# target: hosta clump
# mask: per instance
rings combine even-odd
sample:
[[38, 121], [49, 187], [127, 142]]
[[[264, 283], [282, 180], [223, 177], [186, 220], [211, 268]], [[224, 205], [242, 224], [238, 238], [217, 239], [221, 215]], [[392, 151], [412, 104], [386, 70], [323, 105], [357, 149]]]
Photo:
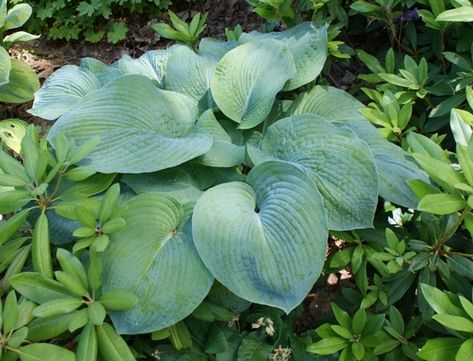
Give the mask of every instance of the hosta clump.
[[404, 180], [427, 178], [400, 148], [385, 141], [374, 127], [357, 112], [362, 105], [341, 90], [317, 86], [291, 101], [292, 91], [315, 80], [322, 70], [327, 54], [327, 28], [317, 28], [310, 23], [304, 23], [284, 32], [262, 34], [255, 32], [242, 35], [239, 41], [224, 42], [213, 39], [202, 39], [197, 52], [185, 46], [174, 46], [165, 50], [150, 51], [137, 60], [125, 57], [109, 67], [94, 59], [84, 59], [80, 66], [67, 66], [54, 73], [37, 94], [31, 113], [52, 120], [57, 119], [48, 136], [55, 148], [62, 133], [79, 145], [93, 136], [101, 137], [96, 148], [80, 165], [97, 172], [126, 174], [120, 179], [138, 195], [123, 202], [113, 216], [124, 219], [125, 229], [110, 235], [111, 242], [103, 253], [103, 292], [117, 288], [136, 294], [140, 302], [130, 311], [113, 311], [111, 316], [120, 333], [143, 333], [168, 327], [191, 313], [205, 298], [215, 278], [235, 294], [249, 301], [275, 306], [288, 312], [300, 303], [321, 273], [328, 231], [371, 227], [378, 196], [403, 206], [414, 207], [418, 202]]

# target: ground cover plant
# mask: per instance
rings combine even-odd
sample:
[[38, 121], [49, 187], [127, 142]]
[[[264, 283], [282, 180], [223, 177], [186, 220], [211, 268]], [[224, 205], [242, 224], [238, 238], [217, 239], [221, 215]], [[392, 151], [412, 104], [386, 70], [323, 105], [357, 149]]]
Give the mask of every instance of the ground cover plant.
[[[472, 353], [472, 193], [472, 97], [469, 79], [471, 41], [466, 40], [469, 4], [421, 1], [250, 1], [259, 15], [271, 21], [260, 31], [226, 30], [226, 40], [199, 37], [205, 29], [206, 15], [198, 14], [187, 24], [172, 13], [172, 26], [160, 24], [154, 30], [179, 43], [164, 49], [147, 51], [138, 59], [125, 56], [110, 65], [85, 57], [79, 65], [66, 65], [51, 75], [36, 94], [29, 113], [52, 122], [45, 130], [16, 119], [2, 122], [4, 151], [0, 153], [0, 214], [6, 215], [0, 224], [0, 360], [235, 360], [239, 361], [288, 360], [469, 360]], [[307, 319], [307, 293], [317, 294], [330, 274], [339, 280], [338, 297], [328, 296], [331, 307], [302, 328], [296, 326]], [[359, 75], [349, 92], [336, 88], [335, 68], [351, 70], [356, 61]], [[375, 53], [367, 47], [356, 49], [353, 41], [361, 32], [381, 35], [384, 45]]]

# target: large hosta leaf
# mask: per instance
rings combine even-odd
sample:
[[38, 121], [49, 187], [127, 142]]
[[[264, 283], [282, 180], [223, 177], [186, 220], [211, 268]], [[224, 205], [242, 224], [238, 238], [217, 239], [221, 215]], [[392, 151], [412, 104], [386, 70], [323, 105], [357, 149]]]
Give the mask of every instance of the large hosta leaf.
[[83, 98], [89, 94], [94, 92], [101, 87], [100, 81], [92, 72], [73, 65], [66, 65], [52, 74], [46, 81], [41, 89], [35, 95], [33, 106], [29, 111], [32, 114], [50, 120], [56, 119], [74, 106]]
[[163, 87], [165, 75], [169, 57], [175, 49], [174, 46], [164, 50], [155, 50], [146, 52], [139, 59], [133, 59], [129, 56], [125, 56], [113, 64], [111, 68], [114, 68], [118, 70], [123, 74], [130, 74], [143, 75], [157, 82], [160, 87]]
[[35, 72], [28, 64], [16, 59], [11, 59], [11, 68], [9, 76], [9, 82], [0, 86], [0, 102], [15, 103], [21, 103], [32, 100], [34, 98], [34, 94], [40, 87], [39, 81]]
[[122, 231], [113, 235], [112, 241], [105, 254], [104, 265], [104, 290], [120, 288], [130, 291], [138, 297], [139, 303], [132, 309], [125, 312], [115, 312], [111, 315], [118, 332], [128, 334], [145, 333], [161, 329], [174, 324], [188, 315], [201, 303], [210, 289], [213, 279], [198, 256], [192, 240], [190, 219], [185, 217], [183, 208], [173, 197], [160, 193], [147, 193], [135, 197], [126, 203], [124, 215], [128, 226]]
[[210, 80], [218, 61], [211, 57], [201, 56], [197, 54], [187, 46], [176, 46], [169, 58], [166, 71], [165, 84], [165, 89], [176, 91], [186, 95], [201, 103], [199, 108], [205, 110], [212, 106], [213, 101], [210, 91]]
[[125, 175], [121, 180], [132, 188], [137, 194], [152, 192], [160, 192], [169, 194], [176, 199], [179, 203], [183, 205], [186, 211], [191, 213], [194, 206], [198, 199], [203, 193], [207, 189], [217, 184], [230, 181], [243, 181], [246, 177], [235, 169], [217, 168], [210, 168], [194, 164], [186, 164], [175, 168], [169, 169], [154, 173]]
[[305, 22], [287, 30], [280, 32], [261, 33], [254, 31], [250, 33], [244, 33], [240, 36], [239, 43], [245, 43], [256, 40], [273, 39], [279, 40], [285, 43], [294, 57], [297, 75], [286, 83], [283, 90], [293, 90], [314, 80], [321, 72], [327, 57], [327, 27], [316, 28], [314, 24], [310, 22]]
[[[243, 163], [245, 156], [245, 148], [243, 144], [243, 139], [242, 135], [234, 131], [235, 138], [240, 138], [235, 141], [226, 131], [216, 118], [212, 110], [210, 109], [199, 118], [198, 125], [213, 137], [212, 148], [204, 155], [198, 158], [199, 163], [213, 167], [232, 167]], [[232, 125], [236, 123], [228, 121]]]
[[247, 183], [237, 182], [224, 183], [207, 190], [198, 200], [193, 213], [193, 229], [194, 241], [200, 256], [212, 274], [233, 293], [249, 301], [278, 307], [288, 312], [298, 305], [306, 295], [321, 272], [325, 254], [327, 231], [326, 217], [321, 197], [311, 179], [295, 166], [286, 162], [270, 161], [257, 166], [248, 174]]
[[9, 54], [4, 48], [0, 46], [0, 86], [9, 82], [9, 78], [11, 67], [11, 62]]
[[270, 112], [277, 93], [282, 89], [285, 83], [296, 75], [296, 70], [293, 57], [284, 44], [278, 40], [268, 39], [263, 41], [257, 41], [244, 44], [228, 52], [219, 62], [211, 80], [211, 89], [214, 100], [222, 112], [228, 117], [239, 124], [241, 129], [249, 129], [263, 122]]
[[[371, 228], [378, 197], [378, 182], [375, 164], [373, 156], [367, 145], [349, 129], [340, 129], [321, 117], [309, 114], [305, 114], [279, 120], [269, 127], [261, 145], [262, 152], [268, 156], [290, 162], [300, 167], [311, 177], [321, 194], [326, 208], [329, 228], [335, 230], [347, 230], [355, 228]], [[257, 165], [262, 159], [256, 154], [254, 148], [249, 147], [249, 151], [252, 161]]]
[[310, 91], [300, 96], [293, 104], [288, 113], [293, 114], [311, 113], [321, 116], [329, 121], [349, 127], [362, 139], [368, 144], [375, 158], [379, 181], [379, 193], [385, 199], [405, 207], [416, 208], [418, 201], [406, 182], [413, 179], [421, 179], [428, 182], [428, 176], [410, 159], [405, 151], [384, 139], [375, 127], [364, 118], [358, 111], [364, 105], [344, 91], [331, 87], [316, 86]]
[[63, 131], [68, 138], [74, 140], [79, 144], [95, 136], [100, 136], [100, 141], [96, 149], [83, 163], [99, 172], [106, 173], [137, 173], [150, 172], [173, 167], [206, 153], [211, 148], [212, 137], [196, 126], [197, 108], [193, 100], [182, 94], [159, 89], [147, 77], [136, 75], [127, 75], [112, 81], [94, 93], [86, 97], [76, 106], [61, 117], [53, 126], [49, 134], [49, 140], [53, 143], [58, 132]]

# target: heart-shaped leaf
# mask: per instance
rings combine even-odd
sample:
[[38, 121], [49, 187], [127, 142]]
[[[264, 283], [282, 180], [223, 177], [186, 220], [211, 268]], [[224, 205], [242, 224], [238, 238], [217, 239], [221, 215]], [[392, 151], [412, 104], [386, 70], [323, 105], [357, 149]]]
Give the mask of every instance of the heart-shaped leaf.
[[264, 121], [270, 112], [277, 93], [282, 89], [285, 83], [296, 75], [296, 70], [293, 57], [281, 41], [270, 39], [262, 41], [257, 41], [244, 44], [228, 52], [219, 62], [211, 80], [211, 89], [213, 98], [220, 109], [227, 117], [240, 124], [240, 129], [247, 129], [252, 128]]
[[401, 148], [389, 142], [382, 137], [378, 130], [358, 112], [364, 105], [350, 95], [345, 91], [331, 87], [316, 86], [310, 91], [299, 96], [289, 110], [289, 114], [298, 114], [309, 113], [319, 115], [334, 123], [349, 127], [363, 140], [368, 144], [374, 156], [379, 179], [379, 193], [384, 199], [405, 207], [416, 208], [418, 200], [407, 184], [407, 180], [420, 179], [428, 182], [428, 177], [408, 156]]
[[94, 93], [86, 97], [71, 110], [64, 114], [53, 126], [49, 134], [49, 139], [54, 146], [56, 136], [61, 130], [70, 139], [80, 144], [95, 136], [101, 137], [96, 149], [81, 163], [96, 171], [104, 173], [137, 173], [150, 172], [173, 167], [206, 153], [211, 148], [212, 137], [196, 126], [197, 108], [193, 100], [183, 94], [162, 90], [154, 86], [151, 80], [143, 76], [135, 75], [127, 75], [112, 81]]
[[218, 61], [211, 57], [201, 56], [197, 54], [187, 46], [175, 46], [173, 51], [169, 58], [166, 71], [165, 86], [166, 89], [182, 93], [190, 97], [199, 103], [199, 108], [205, 110], [214, 105], [210, 91], [210, 80]]
[[121, 216], [126, 219], [127, 226], [123, 231], [113, 234], [111, 242], [105, 253], [103, 283], [104, 291], [115, 289], [123, 289], [137, 296], [138, 302], [135, 307], [127, 311], [111, 312], [112, 319], [119, 333], [132, 334], [152, 332], [172, 325], [189, 315], [202, 301], [210, 289], [213, 279], [200, 259], [193, 243], [190, 224], [182, 206], [172, 197], [161, 193], [146, 193], [133, 198], [125, 204], [126, 211]]
[[310, 22], [304, 22], [290, 29], [280, 32], [261, 33], [254, 31], [250, 33], [243, 33], [239, 39], [239, 43], [245, 43], [256, 40], [273, 39], [279, 40], [285, 44], [294, 57], [297, 75], [286, 83], [283, 90], [293, 90], [314, 80], [321, 72], [326, 60], [328, 51], [327, 48], [327, 27], [316, 28], [314, 24]]
[[248, 174], [247, 183], [233, 182], [218, 185], [206, 191], [198, 200], [193, 213], [193, 229], [194, 241], [200, 256], [212, 274], [233, 293], [249, 301], [278, 307], [288, 312], [298, 305], [310, 290], [322, 270], [326, 250], [327, 228], [326, 217], [321, 197], [316, 187], [309, 177], [292, 164], [276, 161], [270, 161], [257, 166]]
[[[321, 117], [309, 114], [304, 114], [279, 120], [269, 127], [261, 145], [262, 152], [267, 156], [293, 163], [301, 168], [312, 178], [323, 198], [327, 214], [329, 228], [335, 230], [347, 230], [355, 228], [371, 228], [378, 197], [378, 183], [376, 169], [373, 156], [368, 146], [349, 129], [340, 129]], [[260, 162], [253, 148], [249, 147], [249, 154], [255, 165]]]

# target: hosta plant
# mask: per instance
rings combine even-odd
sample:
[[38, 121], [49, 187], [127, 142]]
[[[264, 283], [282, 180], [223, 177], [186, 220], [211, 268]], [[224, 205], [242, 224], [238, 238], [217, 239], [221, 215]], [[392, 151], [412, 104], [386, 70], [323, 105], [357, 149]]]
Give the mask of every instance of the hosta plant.
[[28, 19], [31, 16], [32, 10], [30, 6], [26, 4], [18, 4], [7, 10], [7, 0], [0, 0], [0, 102], [19, 103], [32, 100], [34, 92], [39, 89], [39, 81], [33, 69], [27, 64], [19, 60], [10, 58], [8, 50], [15, 42], [19, 42], [30, 41], [39, 37], [26, 32], [22, 31], [11, 32], [11, 30], [21, 27]]
[[[202, 40], [196, 50], [178, 44], [165, 50], [150, 51], [137, 60], [125, 57], [109, 67], [94, 59], [84, 59], [80, 66], [65, 66], [51, 76], [37, 95], [30, 113], [55, 121], [48, 135], [49, 141], [58, 152], [66, 140], [79, 147], [93, 137], [98, 137], [96, 148], [80, 162], [80, 169], [103, 175], [121, 173], [122, 193], [112, 216], [124, 227], [107, 235], [109, 242], [97, 252], [88, 243], [89, 252], [98, 254], [103, 267], [102, 293], [121, 288], [136, 295], [139, 302], [130, 310], [109, 312], [119, 333], [132, 334], [155, 331], [171, 326], [194, 311], [207, 295], [215, 279], [241, 298], [256, 303], [274, 306], [288, 313], [300, 303], [320, 275], [324, 259], [328, 232], [371, 227], [379, 196], [402, 206], [415, 207], [417, 200], [405, 180], [427, 178], [402, 149], [386, 141], [358, 111], [363, 105], [346, 93], [331, 87], [311, 86], [322, 70], [327, 54], [327, 28], [316, 28], [312, 23], [304, 23], [286, 31], [263, 34], [256, 32], [242, 34], [237, 41]], [[93, 220], [97, 220], [98, 198], [82, 200], [93, 216], [79, 219], [70, 201], [56, 207], [56, 216], [73, 222], [90, 223], [75, 236], [94, 237]], [[294, 98], [294, 91], [303, 86], [309, 90]], [[75, 241], [71, 235], [57, 242]]]

